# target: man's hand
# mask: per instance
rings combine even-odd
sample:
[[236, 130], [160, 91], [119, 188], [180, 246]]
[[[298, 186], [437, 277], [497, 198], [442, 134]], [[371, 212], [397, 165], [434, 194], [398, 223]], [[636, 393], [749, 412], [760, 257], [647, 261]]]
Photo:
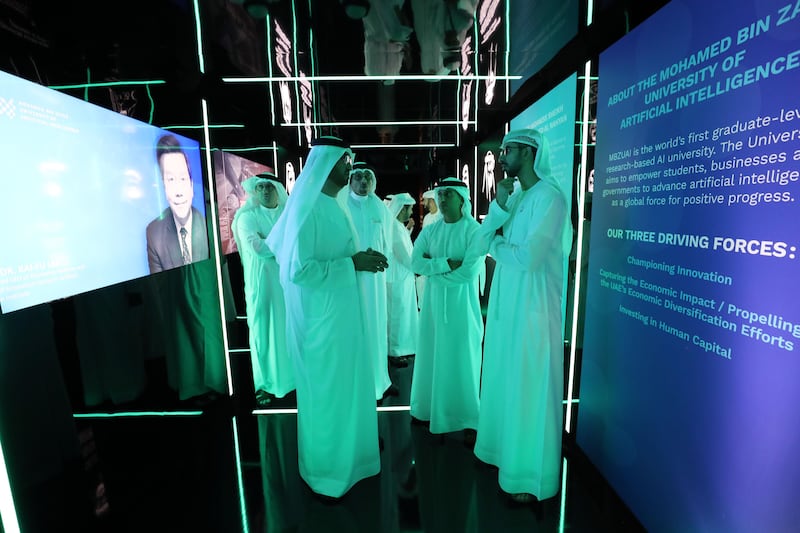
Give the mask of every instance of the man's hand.
[[388, 268], [388, 259], [381, 253], [371, 249], [367, 249], [366, 251], [356, 253], [352, 258], [354, 265], [356, 271], [381, 272]]
[[507, 201], [509, 196], [514, 190], [514, 184], [515, 180], [512, 178], [505, 178], [496, 184], [496, 200], [499, 206], [505, 210]]
[[451, 270], [454, 270], [461, 266], [463, 261], [454, 259], [447, 259], [448, 264]]
[[413, 230], [415, 223], [415, 222], [412, 216], [411, 218], [409, 218], [405, 225], [406, 228], [409, 232]]

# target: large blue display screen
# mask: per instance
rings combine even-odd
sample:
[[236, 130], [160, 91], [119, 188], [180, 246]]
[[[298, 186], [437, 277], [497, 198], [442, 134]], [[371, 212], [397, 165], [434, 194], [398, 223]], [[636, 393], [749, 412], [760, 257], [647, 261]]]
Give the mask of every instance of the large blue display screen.
[[[164, 180], [156, 159], [156, 143], [169, 132], [0, 71], [0, 159], [3, 163], [0, 191], [3, 203], [0, 215], [0, 303], [4, 313], [122, 282], [184, 264], [172, 213], [191, 213], [186, 249], [189, 263], [209, 257], [199, 142], [170, 133], [184, 155], [171, 160]], [[163, 224], [148, 225], [161, 217]]]
[[800, 462], [797, 455], [800, 431], [793, 414], [800, 399], [800, 257], [800, 218], [798, 214], [800, 162], [800, 4], [793, 1], [673, 1], [600, 55], [595, 178], [583, 361], [577, 441], [649, 531], [773, 531], [794, 531], [800, 521]]

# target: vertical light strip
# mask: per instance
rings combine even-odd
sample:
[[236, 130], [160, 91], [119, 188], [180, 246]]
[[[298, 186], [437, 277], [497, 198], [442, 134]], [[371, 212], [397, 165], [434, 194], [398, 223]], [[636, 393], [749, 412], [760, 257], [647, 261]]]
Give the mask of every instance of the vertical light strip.
[[238, 433], [238, 428], [236, 416], [232, 416], [232, 427], [234, 447], [234, 453], [236, 466], [237, 482], [239, 497], [240, 509], [242, 520], [242, 533], [249, 533], [249, 523], [248, 519], [242, 470], [242, 466]]
[[[271, 30], [272, 24], [272, 18], [268, 13], [265, 18], [266, 46], [266, 55], [269, 77], [273, 79], [272, 56], [272, 49], [273, 51]], [[272, 127], [276, 125], [275, 114], [274, 82], [270, 81], [268, 84], [270, 99], [270, 113], [269, 113]]]
[[[474, 73], [476, 76], [480, 76], [479, 67], [479, 48], [481, 44], [478, 21], [478, 11], [477, 9], [473, 21], [474, 56]], [[478, 131], [477, 120], [478, 120], [479, 98], [480, 87], [481, 81], [477, 79], [474, 81], [475, 87], [473, 93], [474, 97], [473, 102], [474, 103], [475, 133]]]
[[570, 345], [570, 355], [567, 397], [568, 403], [565, 424], [565, 431], [570, 434], [572, 426], [576, 350], [581, 286], [581, 272], [584, 232], [584, 194], [586, 179], [586, 169], [588, 156], [589, 112], [589, 100], [591, 88], [591, 61], [587, 61], [585, 65], [583, 91], [581, 135], [581, 155], [577, 199], [578, 221], [577, 228], [575, 280], [573, 294], [572, 327]]
[[[465, 82], [459, 78], [457, 85], [456, 96], [456, 115], [455, 136], [455, 144], [457, 148], [460, 144], [461, 119], [462, 95], [462, 84]], [[455, 176], [460, 176], [460, 171]]]
[[225, 356], [228, 387], [228, 391], [229, 395], [233, 396], [233, 386], [227, 329], [223, 287], [221, 270], [220, 243], [217, 214], [217, 205], [216, 192], [212, 180], [213, 173], [212, 169], [210, 135], [210, 131], [208, 125], [208, 112], [206, 99], [201, 99], [203, 116], [205, 151], [206, 161], [207, 183], [210, 199], [210, 206], [212, 213], [212, 233], [215, 264], [216, 268], [219, 304], [221, 316], [221, 327], [223, 339], [223, 348]]
[[587, 0], [587, 14], [586, 25], [588, 26], [592, 24], [593, 20], [593, 0]]
[[151, 93], [150, 86], [149, 84], [145, 86], [148, 98], [151, 105], [149, 116], [149, 120], [148, 123], [152, 125], [153, 121], [155, 103]]
[[1, 436], [0, 437], [0, 520], [1, 518], [4, 533], [20, 533], [20, 529], [13, 498], [2, 447]]
[[84, 99], [87, 103], [89, 100], [88, 93], [89, 87], [91, 83], [91, 72], [89, 68], [88, 67], [86, 72], [87, 76], [87, 80], [86, 85], [84, 88]]
[[473, 187], [472, 185], [473, 193], [473, 216], [477, 221], [478, 217], [477, 210], [478, 180], [477, 176], [478, 172], [478, 146], [473, 144]]
[[199, 70], [202, 75], [205, 71], [204, 70], [204, 58], [202, 42], [201, 29], [200, 16], [199, 9], [198, 0], [194, 0], [193, 5], [194, 3], [195, 25], [197, 46], [198, 62]]
[[[312, 88], [312, 116], [315, 123], [320, 120], [318, 99], [315, 97], [318, 93], [318, 86], [319, 82], [311, 79], [309, 82]], [[313, 53], [314, 45], [313, 28], [309, 26], [309, 52], [308, 56], [310, 61], [311, 68], [310, 73], [311, 76], [316, 76], [317, 72], [316, 71], [315, 54]], [[312, 10], [312, 1], [308, 0], [308, 7], [309, 19], [310, 21], [313, 15]], [[313, 126], [313, 133], [312, 137], [319, 137], [319, 132], [317, 126]]]
[[565, 529], [566, 502], [567, 482], [567, 478], [568, 462], [566, 458], [563, 458], [562, 469], [562, 480], [560, 504], [559, 523], [558, 533], [564, 533]]
[[[292, 14], [292, 43], [294, 76], [299, 78], [297, 42], [297, 23], [296, 0], [291, 0]], [[298, 123], [302, 123], [301, 92], [299, 88], [299, 81], [295, 80], [294, 83], [296, 106], [296, 111], [298, 119]], [[297, 129], [298, 139], [298, 146], [303, 146], [303, 127], [299, 125]]]
[[[278, 161], [278, 154], [277, 143], [273, 140], [272, 146], [273, 162], [273, 171], [276, 176], [280, 176], [279, 172]], [[285, 174], [284, 176], [284, 185], [285, 183]]]
[[506, 104], [510, 98], [510, 81], [507, 77], [509, 76], [510, 40], [510, 2], [513, 0], [505, 0], [505, 18], [504, 22], [505, 30], [505, 49], [504, 54], [505, 58], [504, 65], [505, 85], [506, 91], [505, 100]]

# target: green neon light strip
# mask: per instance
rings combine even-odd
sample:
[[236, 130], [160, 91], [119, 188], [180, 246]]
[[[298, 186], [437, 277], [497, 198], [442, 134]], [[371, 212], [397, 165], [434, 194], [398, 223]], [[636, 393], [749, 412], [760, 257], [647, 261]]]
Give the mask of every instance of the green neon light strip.
[[588, 26], [592, 24], [593, 20], [593, 0], [587, 0], [587, 16], [586, 25]]
[[84, 100], [88, 102], [88, 89], [89, 85], [91, 82], [91, 73], [89, 68], [87, 68], [87, 85], [84, 90]]
[[239, 148], [214, 148], [210, 151], [240, 152], [266, 151], [273, 151], [273, 146], [260, 146], [262, 147]]
[[[223, 339], [223, 352], [225, 356], [228, 390], [229, 395], [234, 395], [233, 386], [232, 373], [230, 359], [228, 352], [229, 348], [229, 343], [225, 318], [225, 306], [220, 253], [219, 245], [214, 245], [214, 257], [216, 270], [218, 294], [222, 335]], [[213, 174], [212, 169], [211, 150], [206, 150], [206, 174], [207, 180], [206, 185], [208, 189], [210, 198], [210, 206], [212, 214], [212, 230], [214, 243], [220, 243], [219, 230], [217, 220], [217, 212], [216, 189], [211, 182]], [[206, 99], [201, 99], [203, 123], [204, 125], [204, 143], [207, 147], [211, 146], [210, 139], [210, 132], [208, 126], [208, 108]]]
[[202, 42], [202, 37], [200, 17], [198, 1], [194, 0], [195, 27], [196, 31], [197, 40], [197, 52], [198, 56], [199, 68], [200, 73], [204, 73], [204, 56]]
[[[207, 126], [203, 125], [174, 125], [170, 126], [162, 126], [162, 129], [172, 130], [175, 129], [203, 129]], [[242, 128], [246, 127], [242, 124], [209, 124], [207, 127], [210, 129], [217, 129], [238, 128]]]
[[184, 417], [199, 416], [203, 414], [203, 411], [127, 411], [129, 412], [105, 413], [74, 413], [73, 417], [77, 419], [120, 418], [151, 417]]
[[563, 533], [565, 530], [565, 524], [566, 520], [565, 516], [566, 506], [567, 478], [568, 463], [566, 458], [563, 458], [562, 476], [561, 497], [560, 502], [559, 525], [558, 532]]
[[390, 80], [397, 81], [417, 81], [450, 80], [456, 81], [461, 80], [485, 80], [489, 79], [502, 80], [518, 80], [523, 78], [520, 75], [510, 76], [466, 75], [401, 75], [393, 76], [361, 75], [330, 75], [328, 76], [314, 76], [250, 77], [234, 78], [236, 77], [223, 77], [221, 81], [229, 83], [258, 83], [288, 81], [299, 81], [303, 80], [314, 81], [382, 81]]
[[246, 503], [242, 469], [242, 465], [241, 456], [238, 433], [238, 427], [235, 415], [232, 419], [232, 426], [234, 446], [234, 452], [236, 464], [237, 480], [240, 508], [242, 519], [242, 529], [243, 533], [249, 533], [249, 526]]
[[351, 145], [351, 149], [393, 149], [397, 148], [401, 149], [418, 148], [447, 148], [456, 147], [456, 144], [452, 143], [422, 143], [418, 144], [361, 144]]
[[150, 86], [148, 85], [147, 84], [146, 89], [147, 95], [151, 105], [150, 109], [149, 120], [148, 124], [152, 124], [153, 122], [154, 111], [155, 107], [155, 103], [151, 93]]
[[134, 81], [131, 80], [127, 81], [99, 82], [69, 85], [49, 86], [47, 87], [54, 90], [77, 89], [83, 89], [104, 87], [117, 86], [153, 85], [165, 84], [167, 82], [163, 80], [154, 80]]
[[0, 516], [4, 533], [20, 533], [20, 528], [17, 516], [3, 452], [2, 443], [0, 440]]
[[[383, 126], [409, 126], [432, 125], [459, 125], [463, 122], [459, 120], [423, 120], [421, 121], [359, 121], [347, 122], [343, 121], [339, 122], [312, 122], [308, 124], [311, 126], [334, 127], [356, 126], [354, 127]], [[281, 123], [280, 126], [304, 126], [304, 123], [296, 122]], [[476, 121], [469, 121], [469, 124], [476, 124]]]

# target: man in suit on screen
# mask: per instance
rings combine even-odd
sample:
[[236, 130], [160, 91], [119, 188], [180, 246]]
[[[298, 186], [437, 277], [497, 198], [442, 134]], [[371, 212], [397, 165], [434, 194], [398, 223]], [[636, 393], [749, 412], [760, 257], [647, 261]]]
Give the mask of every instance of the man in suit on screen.
[[159, 138], [156, 148], [156, 158], [162, 177], [166, 199], [169, 205], [159, 216], [148, 224], [146, 231], [148, 262], [150, 274], [209, 258], [207, 230], [205, 218], [201, 212], [192, 206], [193, 186], [188, 158], [175, 135], [166, 134]]

